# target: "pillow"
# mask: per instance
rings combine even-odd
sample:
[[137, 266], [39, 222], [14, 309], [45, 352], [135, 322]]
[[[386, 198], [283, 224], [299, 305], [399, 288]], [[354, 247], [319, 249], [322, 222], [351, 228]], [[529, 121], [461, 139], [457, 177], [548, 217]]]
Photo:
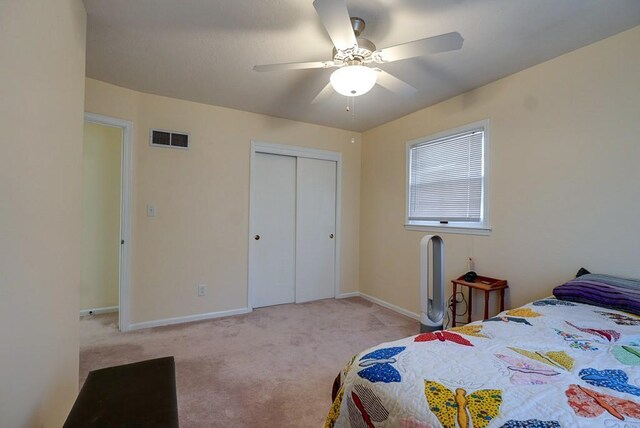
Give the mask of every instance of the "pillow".
[[606, 308], [614, 309], [640, 315], [640, 280], [630, 279], [625, 279], [607, 275], [593, 274], [585, 274], [553, 289], [553, 294], [557, 299], [594, 305]]

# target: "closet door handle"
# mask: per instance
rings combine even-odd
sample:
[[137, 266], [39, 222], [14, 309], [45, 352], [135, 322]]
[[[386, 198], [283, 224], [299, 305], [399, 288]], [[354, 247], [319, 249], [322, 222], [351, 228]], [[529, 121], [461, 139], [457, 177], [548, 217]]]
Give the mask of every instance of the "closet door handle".
[[334, 238], [334, 234], [333, 233], [329, 235], [329, 238], [332, 239]]
[[260, 235], [255, 235], [254, 238], [254, 240], [260, 240]]

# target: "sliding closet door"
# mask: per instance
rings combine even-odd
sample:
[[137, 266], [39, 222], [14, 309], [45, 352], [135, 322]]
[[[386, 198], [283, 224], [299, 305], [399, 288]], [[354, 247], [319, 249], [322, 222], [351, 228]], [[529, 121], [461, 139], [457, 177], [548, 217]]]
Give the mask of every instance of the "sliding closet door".
[[292, 157], [260, 153], [255, 153], [252, 175], [252, 196], [250, 218], [251, 226], [249, 279], [253, 290], [252, 307], [260, 307], [295, 302], [296, 202], [296, 158]]
[[336, 183], [336, 162], [323, 160], [304, 158], [298, 158], [297, 169], [297, 213], [296, 236], [296, 302], [301, 302], [334, 297], [335, 277]]

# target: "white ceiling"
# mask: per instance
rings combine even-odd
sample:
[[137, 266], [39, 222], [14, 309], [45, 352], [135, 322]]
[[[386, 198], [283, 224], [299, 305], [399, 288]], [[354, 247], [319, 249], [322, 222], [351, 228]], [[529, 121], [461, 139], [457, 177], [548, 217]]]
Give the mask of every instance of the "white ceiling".
[[461, 50], [391, 63], [380, 67], [420, 89], [412, 96], [402, 96], [377, 86], [369, 93], [355, 99], [355, 122], [345, 110], [348, 99], [335, 93], [319, 104], [310, 103], [328, 81], [332, 69], [306, 70], [260, 73], [251, 70], [255, 64], [327, 60], [331, 59], [332, 44], [317, 16], [311, 0], [85, 0], [88, 17], [87, 53], [87, 75], [93, 78], [145, 92], [346, 129], [366, 130], [640, 24], [640, 0], [346, 0], [350, 14], [364, 19], [367, 24], [363, 34], [380, 48], [453, 31], [459, 31], [466, 40]]

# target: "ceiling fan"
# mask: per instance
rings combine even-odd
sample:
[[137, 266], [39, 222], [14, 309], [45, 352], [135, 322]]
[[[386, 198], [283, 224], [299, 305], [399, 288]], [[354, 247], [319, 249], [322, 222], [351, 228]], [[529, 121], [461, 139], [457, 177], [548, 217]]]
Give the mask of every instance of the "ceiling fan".
[[461, 49], [464, 39], [457, 31], [409, 42], [378, 50], [373, 42], [360, 36], [365, 27], [364, 19], [349, 16], [345, 0], [314, 0], [313, 5], [334, 45], [332, 60], [325, 61], [256, 65], [253, 70], [260, 72], [338, 67], [332, 74], [330, 81], [311, 103], [317, 103], [331, 94], [333, 90], [345, 96], [353, 97], [365, 94], [377, 83], [395, 93], [408, 94], [416, 91], [415, 87], [376, 67], [371, 67], [373, 63], [382, 64], [435, 53]]

